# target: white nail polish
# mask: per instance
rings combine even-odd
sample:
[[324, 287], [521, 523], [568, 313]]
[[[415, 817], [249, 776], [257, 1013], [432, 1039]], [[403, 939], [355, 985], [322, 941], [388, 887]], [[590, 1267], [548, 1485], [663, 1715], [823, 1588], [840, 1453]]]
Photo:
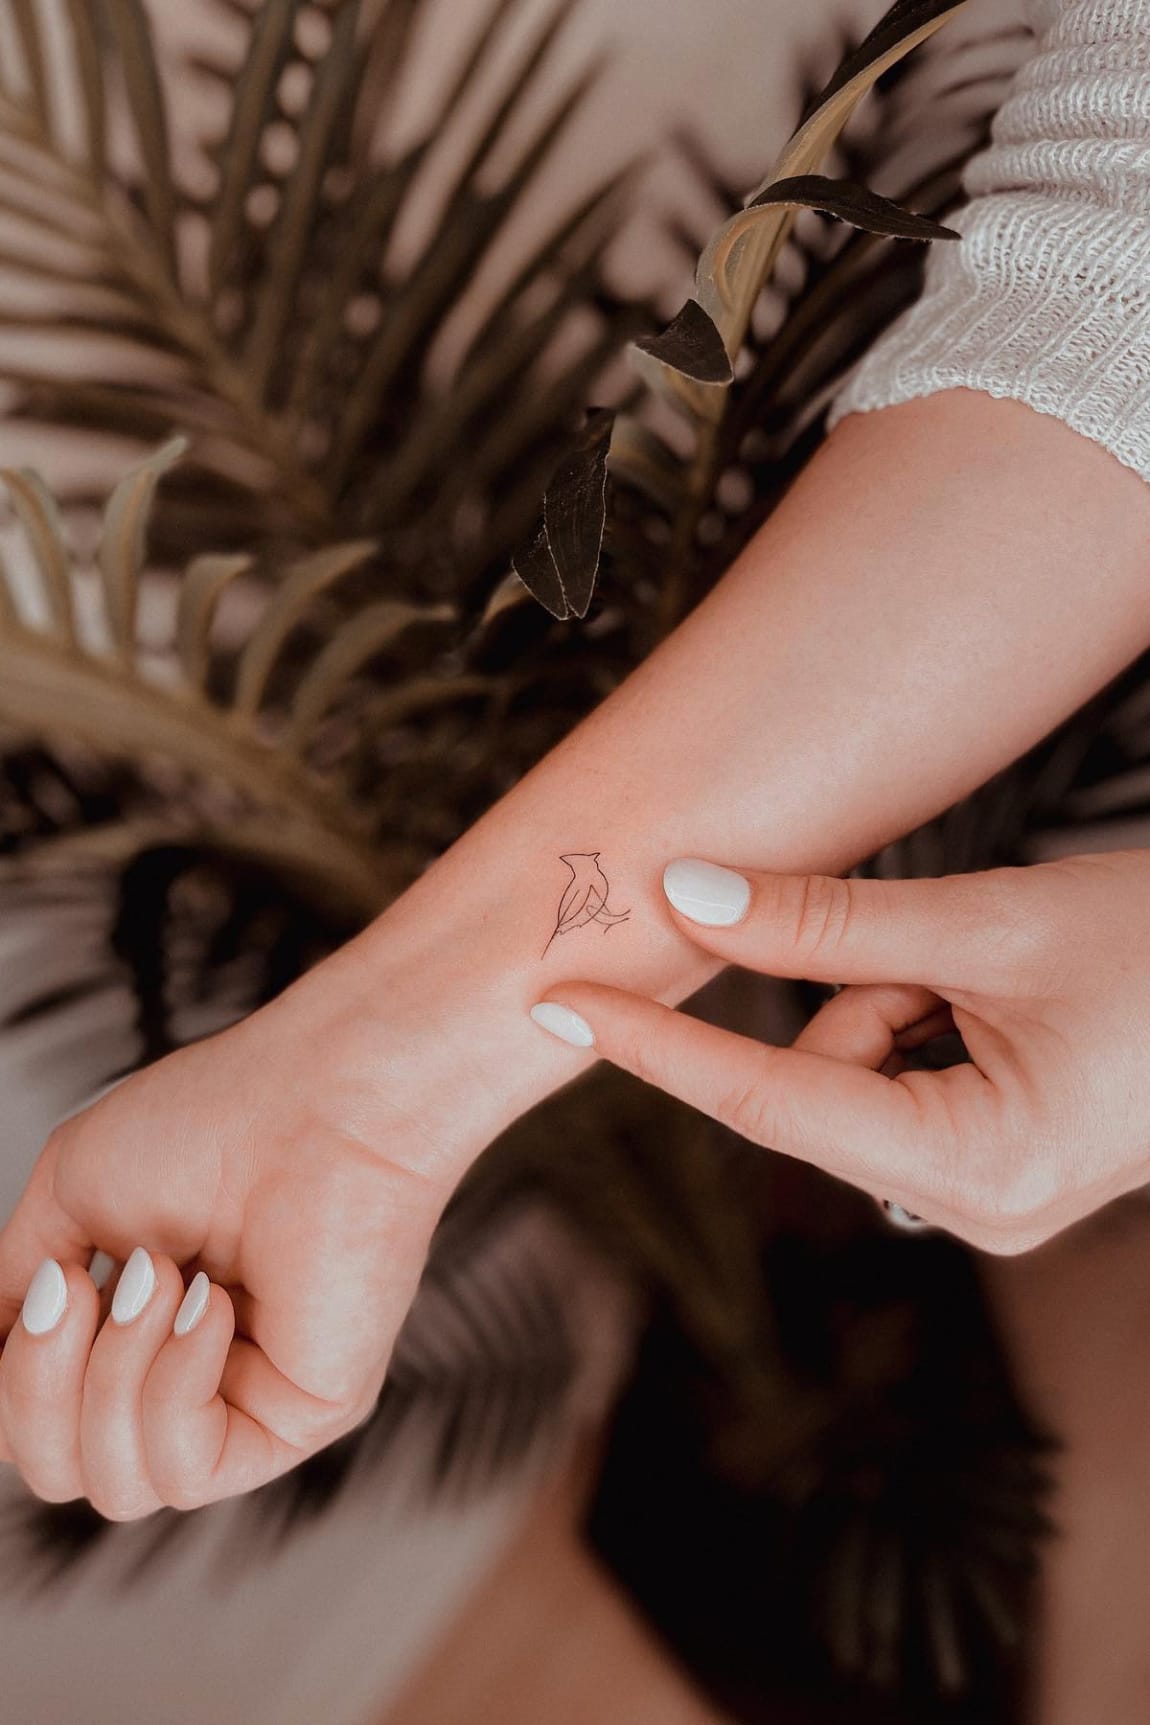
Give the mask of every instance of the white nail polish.
[[97, 1290], [102, 1290], [115, 1266], [116, 1260], [109, 1254], [97, 1248], [93, 1254], [89, 1267], [89, 1274]]
[[67, 1282], [60, 1264], [52, 1258], [47, 1258], [39, 1266], [28, 1288], [22, 1310], [22, 1320], [26, 1330], [33, 1335], [42, 1335], [54, 1330], [62, 1317], [67, 1305]]
[[210, 1295], [210, 1279], [202, 1269], [194, 1277], [187, 1290], [174, 1320], [173, 1333], [177, 1336], [184, 1336], [197, 1325], [207, 1309]]
[[580, 1015], [562, 1004], [551, 1002], [539, 1002], [531, 1008], [530, 1015], [535, 1022], [564, 1041], [578, 1047], [591, 1047], [594, 1043], [594, 1036], [590, 1026]]
[[678, 857], [665, 866], [663, 877], [664, 892], [673, 906], [684, 915], [701, 924], [713, 926], [728, 926], [739, 922], [746, 913], [750, 902], [751, 890], [749, 881], [736, 871], [699, 859]]
[[151, 1256], [143, 1247], [136, 1247], [128, 1259], [114, 1292], [111, 1310], [112, 1319], [122, 1326], [130, 1323], [144, 1310], [155, 1288], [156, 1278]]
[[904, 1207], [893, 1201], [885, 1199], [881, 1201], [889, 1221], [893, 1226], [908, 1232], [921, 1232], [930, 1229], [931, 1225], [920, 1216], [910, 1212]]

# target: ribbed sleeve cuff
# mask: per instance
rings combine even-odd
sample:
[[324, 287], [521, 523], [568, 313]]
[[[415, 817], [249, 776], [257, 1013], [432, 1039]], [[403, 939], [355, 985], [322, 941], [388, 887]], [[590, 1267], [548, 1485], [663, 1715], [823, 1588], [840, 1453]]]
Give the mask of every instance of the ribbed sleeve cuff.
[[962, 178], [969, 202], [949, 219], [962, 238], [932, 243], [921, 294], [869, 348], [830, 402], [828, 429], [852, 412], [874, 409], [951, 388], [966, 387], [1017, 399], [1059, 418], [1150, 481], [1150, 0], [1025, 0], [1036, 51], [1016, 72], [1006, 99], [992, 121], [989, 144], [969, 159]]
[[828, 430], [849, 413], [871, 410], [959, 386], [1023, 401], [1039, 412], [1053, 415], [1106, 448], [1150, 483], [1150, 219], [1036, 192], [1017, 191], [976, 199], [950, 219], [963, 238], [933, 245], [921, 295], [871, 347], [831, 402]]

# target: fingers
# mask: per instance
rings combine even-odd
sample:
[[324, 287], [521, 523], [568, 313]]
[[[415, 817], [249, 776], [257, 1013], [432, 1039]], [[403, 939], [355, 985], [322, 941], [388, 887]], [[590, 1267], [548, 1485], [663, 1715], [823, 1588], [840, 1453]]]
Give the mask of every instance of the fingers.
[[951, 1025], [950, 1009], [931, 990], [915, 985], [861, 985], [844, 989], [818, 1011], [795, 1040], [794, 1048], [882, 1071], [897, 1053], [919, 1045]]
[[[578, 1015], [587, 1034], [545, 1009], [559, 1003], [542, 1002], [531, 1013], [544, 1027], [595, 1050], [615, 1064], [693, 1106], [752, 1141], [807, 1161], [876, 1195], [889, 1196], [910, 1207], [924, 1156], [912, 1092], [875, 1072], [806, 1048], [775, 1048], [713, 1026], [648, 999], [600, 984], [564, 984], [561, 1007]], [[878, 1046], [873, 1025], [866, 1047]], [[864, 1040], [857, 1028], [852, 1033], [856, 1047]]]
[[719, 1029], [645, 998], [594, 983], [562, 984], [562, 1001], [538, 1002], [530, 1014], [539, 1024], [575, 1046], [595, 1052], [701, 1110], [752, 1141], [806, 1161], [991, 1253], [1027, 1252], [1076, 1218], [1059, 1199], [1058, 1176], [1047, 1158], [1028, 1155], [1037, 1131], [1016, 1089], [1003, 1091], [972, 1063], [889, 1078], [872, 1066], [905, 1040], [910, 1045], [949, 1022], [931, 1004], [929, 991], [858, 987], [834, 998], [807, 1033], [807, 1046], [780, 1050]]
[[0, 1421], [8, 1454], [31, 1489], [45, 1501], [62, 1502], [84, 1495], [85, 1486], [80, 1443], [80, 1413], [88, 1359], [99, 1321], [100, 1296], [85, 1267], [48, 1260], [39, 1268], [26, 1289], [25, 1315], [11, 1327], [0, 1361]]
[[156, 1511], [165, 1501], [151, 1482], [143, 1428], [143, 1391], [150, 1369], [168, 1337], [185, 1291], [182, 1274], [173, 1259], [136, 1247], [117, 1281], [109, 1315], [92, 1344], [84, 1381], [79, 1425], [85, 1495], [102, 1515], [111, 1520], [132, 1520]]
[[186, 1291], [182, 1273], [171, 1258], [136, 1248], [111, 1291], [102, 1295], [85, 1267], [48, 1260], [38, 1270], [0, 1358], [0, 1428], [5, 1452], [36, 1496], [55, 1502], [86, 1496], [99, 1513], [114, 1521], [135, 1520], [165, 1506], [187, 1509], [257, 1486], [298, 1462], [305, 1452], [280, 1439], [238, 1403], [249, 1397], [262, 1409], [271, 1408], [291, 1425], [306, 1397], [280, 1377], [252, 1343], [234, 1339], [235, 1315], [228, 1294], [199, 1271]]
[[692, 940], [735, 963], [770, 975], [845, 983], [915, 983], [937, 989], [982, 989], [1009, 974], [1017, 954], [1025, 951], [1029, 935], [1020, 899], [1035, 871], [1005, 869], [930, 879], [896, 881], [741, 872], [694, 859], [675, 859], [664, 871], [664, 891], [675, 915]]
[[114, 1521], [135, 1520], [165, 1506], [186, 1510], [256, 1488], [350, 1430], [368, 1412], [380, 1385], [373, 1375], [364, 1394], [335, 1403], [304, 1391], [276, 1368], [257, 1344], [236, 1334], [235, 1309], [227, 1291], [198, 1271], [185, 1291], [183, 1275], [173, 1259], [136, 1248], [112, 1288], [102, 1295], [85, 1267], [48, 1260], [32, 1280], [22, 1318], [14, 1325], [0, 1360], [0, 1458], [14, 1462], [32, 1492], [50, 1502], [86, 1496], [100, 1514]]

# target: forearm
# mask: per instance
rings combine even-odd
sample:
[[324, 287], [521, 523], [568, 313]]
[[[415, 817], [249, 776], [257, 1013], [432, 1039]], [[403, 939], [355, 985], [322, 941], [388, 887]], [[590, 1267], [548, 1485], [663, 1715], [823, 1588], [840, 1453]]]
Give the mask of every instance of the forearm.
[[[387, 1047], [401, 992], [404, 1048], [420, 1047], [420, 1112], [430, 1132], [458, 1145], [472, 1155], [526, 1108], [583, 1070], [592, 1059], [545, 1036], [528, 1018], [529, 1005], [561, 978], [607, 981], [676, 1004], [718, 968], [674, 930], [661, 893], [662, 866], [675, 855], [698, 855], [759, 868], [839, 872], [982, 783], [1096, 691], [1150, 640], [1150, 486], [1061, 422], [973, 391], [954, 391], [844, 420], [728, 575], [673, 635], [330, 967], [326, 984], [351, 990], [365, 1033]], [[551, 938], [568, 871], [563, 854], [597, 852], [610, 887], [608, 909], [630, 915], [610, 928], [594, 921]]]

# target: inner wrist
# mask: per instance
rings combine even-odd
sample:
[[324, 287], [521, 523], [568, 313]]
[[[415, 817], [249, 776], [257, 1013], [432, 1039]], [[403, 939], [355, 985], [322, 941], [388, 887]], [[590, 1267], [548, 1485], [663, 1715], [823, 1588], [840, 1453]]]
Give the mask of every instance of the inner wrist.
[[460, 1174], [500, 1132], [535, 1104], [591, 1067], [598, 1056], [560, 1044], [529, 1019], [531, 1005], [564, 978], [605, 981], [676, 1004], [716, 974], [721, 964], [684, 938], [665, 909], [657, 865], [616, 869], [619, 903], [632, 912], [625, 923], [571, 928], [557, 935], [555, 883], [516, 892], [513, 877], [503, 879], [499, 893], [445, 890], [405, 894], [356, 940], [306, 978], [320, 1013], [333, 1017], [342, 1053], [378, 1097], [381, 1122], [398, 1110], [412, 1118]]

